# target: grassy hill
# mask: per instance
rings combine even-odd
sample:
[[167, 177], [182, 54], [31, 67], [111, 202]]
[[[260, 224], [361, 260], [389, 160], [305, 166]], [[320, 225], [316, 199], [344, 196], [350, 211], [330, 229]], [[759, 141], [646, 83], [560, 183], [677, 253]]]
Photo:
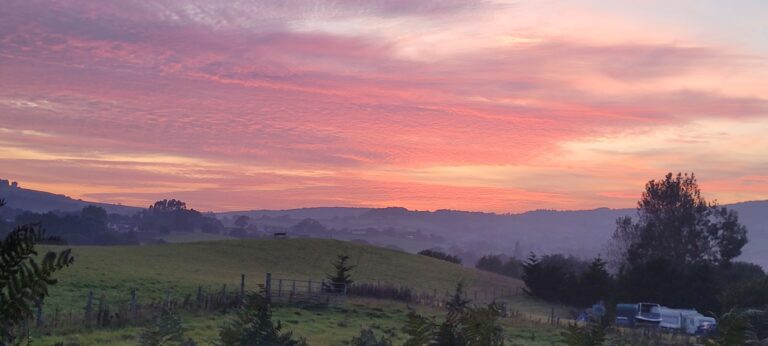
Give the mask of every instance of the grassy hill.
[[103, 208], [110, 213], [117, 213], [131, 216], [142, 209], [137, 207], [85, 201], [74, 199], [64, 195], [28, 189], [15, 186], [11, 186], [7, 185], [7, 181], [0, 179], [0, 197], [6, 200], [8, 208], [13, 208], [42, 213], [55, 210], [64, 211], [78, 211], [87, 206], [91, 205]]
[[307, 279], [320, 280], [332, 269], [331, 263], [337, 254], [348, 254], [356, 266], [352, 277], [359, 282], [385, 282], [407, 286], [428, 292], [444, 292], [453, 288], [459, 280], [464, 280], [470, 291], [517, 290], [523, 284], [518, 280], [484, 272], [423, 256], [355, 243], [321, 239], [269, 239], [265, 240], [229, 240], [145, 246], [100, 247], [82, 246], [71, 247], [76, 260], [74, 265], [58, 275], [59, 284], [53, 288], [46, 304], [49, 308], [81, 309], [90, 290], [98, 297], [104, 294], [110, 302], [126, 300], [131, 289], [136, 287], [140, 300], [162, 297], [168, 288], [178, 295], [190, 294], [199, 286], [209, 289], [220, 289], [223, 283], [232, 289], [239, 285], [240, 274], [246, 274], [247, 289], [254, 289], [264, 281], [265, 272], [271, 272], [275, 278]]

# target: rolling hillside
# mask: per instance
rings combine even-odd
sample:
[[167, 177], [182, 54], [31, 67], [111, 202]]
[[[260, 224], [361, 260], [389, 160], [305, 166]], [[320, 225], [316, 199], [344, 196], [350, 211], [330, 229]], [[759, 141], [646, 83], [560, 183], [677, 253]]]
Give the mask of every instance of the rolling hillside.
[[322, 280], [332, 268], [331, 263], [337, 254], [349, 254], [355, 267], [353, 279], [363, 282], [381, 281], [415, 288], [421, 290], [442, 292], [452, 289], [459, 280], [465, 280], [470, 290], [515, 289], [522, 286], [521, 281], [422, 256], [370, 246], [333, 240], [311, 239], [270, 239], [266, 240], [234, 240], [146, 246], [106, 247], [72, 247], [76, 263], [58, 276], [60, 283], [52, 289], [50, 299], [45, 302], [49, 307], [81, 308], [90, 289], [98, 297], [105, 293], [109, 301], [124, 300], [132, 288], [138, 289], [140, 298], [159, 298], [170, 288], [180, 295], [191, 293], [200, 285], [210, 289], [220, 289], [223, 283], [236, 288], [241, 273], [247, 275], [247, 288], [254, 289], [264, 281], [265, 272], [271, 272], [275, 278]]
[[[325, 207], [284, 210], [261, 210], [218, 213], [220, 219], [230, 221], [240, 215], [251, 216], [251, 224], [263, 230], [271, 226], [289, 228], [308, 218], [314, 219], [326, 228], [340, 230], [392, 230], [399, 235], [387, 236], [381, 232], [368, 232], [359, 235], [352, 232], [345, 239], [341, 235], [313, 233], [312, 237], [330, 237], [351, 240], [362, 240], [381, 246], [395, 246], [413, 252], [437, 246], [462, 256], [467, 264], [473, 264], [480, 256], [490, 253], [502, 253], [523, 257], [530, 251], [541, 253], [563, 253], [588, 258], [604, 251], [604, 245], [614, 230], [616, 217], [628, 215], [635, 216], [635, 209], [615, 209], [601, 208], [590, 210], [567, 211], [541, 210], [515, 214], [501, 214], [447, 210], [429, 211], [415, 211], [402, 208], [357, 208]], [[96, 205], [104, 208], [111, 213], [132, 214], [142, 209], [135, 207], [88, 202], [73, 199], [66, 196], [11, 186], [7, 180], [0, 180], [0, 198], [5, 198], [9, 205], [4, 210], [27, 210], [41, 212], [53, 210], [76, 211], [88, 205]], [[768, 269], [768, 200], [730, 204], [724, 206], [738, 212], [741, 223], [748, 227], [750, 241], [744, 248], [740, 260], [754, 262]], [[187, 236], [183, 236], [178, 239], [166, 239], [171, 242], [188, 241]], [[420, 238], [408, 237], [412, 232], [419, 232], [425, 236]], [[432, 235], [440, 238], [428, 238]]]
[[0, 179], [0, 197], [6, 200], [8, 208], [12, 208], [36, 212], [46, 212], [55, 210], [64, 211], [78, 211], [84, 207], [91, 205], [102, 207], [110, 213], [117, 213], [129, 215], [138, 212], [141, 208], [129, 206], [91, 202], [74, 199], [64, 195], [50, 193], [48, 192], [27, 189], [14, 185], [10, 185], [8, 181]]

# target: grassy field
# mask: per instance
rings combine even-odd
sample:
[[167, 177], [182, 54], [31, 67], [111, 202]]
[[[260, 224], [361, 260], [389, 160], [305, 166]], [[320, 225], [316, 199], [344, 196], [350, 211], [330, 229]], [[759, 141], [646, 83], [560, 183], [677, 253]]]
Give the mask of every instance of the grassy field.
[[[420, 314], [432, 316], [443, 316], [445, 312], [436, 309], [423, 307], [409, 307], [401, 303], [364, 299], [351, 299], [343, 308], [317, 309], [309, 310], [285, 307], [275, 309], [273, 319], [281, 321], [286, 331], [291, 330], [296, 336], [305, 337], [310, 345], [339, 345], [357, 335], [361, 328], [371, 328], [377, 336], [388, 336], [397, 346], [407, 339], [403, 329], [409, 308], [416, 308]], [[33, 345], [49, 345], [58, 342], [86, 345], [136, 345], [138, 337], [142, 329], [138, 327], [87, 331], [60, 336], [43, 336], [34, 338]], [[557, 345], [562, 343], [561, 329], [514, 319], [502, 319], [501, 323], [504, 327], [508, 345]], [[199, 345], [211, 345], [218, 339], [218, 328], [231, 317], [227, 315], [215, 315], [201, 316], [187, 315], [182, 318], [187, 331], [184, 336], [194, 339]]]
[[[246, 274], [247, 289], [256, 289], [263, 281], [266, 272], [271, 272], [275, 278], [309, 279], [316, 280], [324, 278], [337, 254], [348, 254], [356, 266], [352, 277], [359, 282], [385, 282], [440, 294], [453, 289], [458, 281], [464, 280], [471, 299], [474, 291], [517, 292], [523, 285], [521, 281], [426, 257], [382, 248], [335, 240], [313, 239], [267, 239], [263, 240], [228, 240], [143, 246], [107, 247], [72, 247], [76, 263], [58, 275], [59, 283], [52, 290], [45, 304], [46, 312], [59, 307], [64, 315], [69, 311], [81, 314], [89, 290], [97, 297], [105, 296], [109, 304], [127, 301], [131, 289], [137, 289], [140, 302], [161, 298], [170, 287], [177, 297], [194, 292], [198, 286], [217, 291], [225, 282], [231, 290], [238, 286], [240, 274]], [[362, 327], [371, 328], [379, 335], [387, 335], [398, 345], [406, 338], [402, 330], [409, 307], [427, 315], [443, 315], [445, 311], [423, 306], [410, 306], [395, 302], [352, 297], [344, 307], [319, 310], [307, 310], [290, 307], [278, 307], [273, 316], [298, 336], [306, 337], [311, 345], [338, 345], [358, 334]], [[502, 298], [510, 310], [522, 313], [526, 318], [502, 320], [510, 345], [551, 345], [560, 343], [562, 329], [531, 322], [530, 318], [545, 319], [554, 308], [557, 315], [566, 317], [567, 309], [532, 300], [521, 295]], [[39, 335], [32, 342], [36, 345], [49, 345], [57, 342], [85, 345], [136, 345], [141, 327], [126, 327], [117, 329], [78, 330], [62, 335], [47, 336]], [[187, 336], [207, 346], [217, 339], [219, 327], [231, 316], [216, 313], [205, 315], [183, 315]], [[56, 251], [61, 247], [47, 247]]]
[[464, 280], [469, 290], [490, 291], [496, 288], [498, 292], [518, 289], [523, 284], [518, 280], [489, 273], [422, 256], [376, 247], [341, 241], [317, 239], [268, 239], [264, 240], [230, 240], [145, 246], [91, 247], [72, 246], [75, 264], [58, 275], [59, 283], [51, 291], [50, 298], [46, 300], [46, 308], [82, 309], [89, 291], [93, 291], [96, 297], [106, 296], [108, 302], [126, 301], [131, 289], [137, 289], [140, 302], [161, 297], [171, 288], [176, 296], [192, 293], [199, 286], [213, 290], [226, 283], [232, 289], [239, 286], [240, 275], [245, 273], [247, 289], [254, 289], [264, 281], [265, 273], [271, 272], [275, 278], [307, 279], [320, 280], [332, 269], [331, 263], [338, 254], [348, 254], [356, 267], [352, 274], [357, 282], [373, 282], [378, 281], [407, 286], [429, 292], [444, 292], [452, 289], [458, 281]]

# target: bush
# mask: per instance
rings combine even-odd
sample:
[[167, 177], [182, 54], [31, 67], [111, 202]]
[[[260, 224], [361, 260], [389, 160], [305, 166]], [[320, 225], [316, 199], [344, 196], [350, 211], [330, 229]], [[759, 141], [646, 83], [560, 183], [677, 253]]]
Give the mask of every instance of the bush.
[[[36, 249], [36, 245], [51, 239], [45, 236], [45, 230], [38, 224], [31, 224], [18, 227], [4, 238], [0, 243], [0, 345], [7, 343], [12, 344], [23, 341], [17, 339], [17, 330], [22, 323], [32, 318], [36, 303], [42, 302], [49, 292], [49, 287], [57, 283], [54, 274], [72, 264], [74, 260], [69, 249], [58, 252], [48, 251], [43, 255], [39, 255]], [[4, 206], [4, 200], [0, 199], [0, 207]]]
[[602, 346], [606, 340], [606, 327], [603, 325], [594, 323], [591, 323], [581, 326], [574, 324], [569, 325], [566, 332], [563, 333], [565, 343], [570, 346]]
[[721, 316], [718, 325], [718, 336], [713, 340], [715, 345], [768, 345], [768, 310], [749, 309], [741, 310], [733, 309]]
[[457, 264], [461, 264], [463, 260], [457, 256], [450, 255], [437, 250], [426, 249], [417, 253], [420, 255], [426, 256]]
[[391, 346], [393, 345], [391, 340], [385, 337], [379, 339], [375, 336], [374, 332], [370, 329], [361, 329], [360, 336], [354, 337], [349, 341], [345, 343], [345, 345], [354, 346]]
[[768, 277], [766, 278], [756, 279], [736, 284], [729, 287], [721, 294], [720, 300], [725, 311], [734, 308], [758, 308], [768, 306]]
[[229, 346], [257, 346], [261, 345], [282, 346], [294, 346], [307, 345], [305, 339], [293, 340], [291, 332], [281, 332], [282, 327], [280, 322], [273, 323], [272, 318], [272, 312], [269, 303], [265, 297], [257, 293], [249, 293], [245, 298], [243, 304], [237, 311], [234, 319], [233, 319], [220, 328], [220, 341], [222, 345]]
[[444, 320], [439, 323], [432, 319], [419, 315], [412, 311], [408, 315], [408, 319], [405, 329], [410, 338], [403, 345], [410, 346], [433, 345], [478, 346], [495, 346], [504, 344], [503, 329], [498, 323], [498, 319], [501, 314], [501, 308], [495, 304], [491, 304], [485, 307], [469, 307], [470, 301], [463, 297], [463, 288], [460, 282], [456, 289], [456, 293], [450, 297], [447, 303], [448, 312]]
[[155, 346], [172, 345], [193, 346], [197, 344], [190, 339], [184, 339], [184, 329], [180, 317], [174, 312], [169, 309], [163, 309], [155, 318], [154, 323], [143, 330], [139, 337], [139, 345], [144, 346]]
[[366, 297], [404, 302], [408, 303], [416, 300], [416, 296], [409, 287], [401, 287], [388, 284], [383, 285], [379, 285], [368, 283], [356, 283], [349, 287], [347, 292], [348, 296]]
[[487, 255], [480, 258], [475, 266], [478, 269], [495, 273], [516, 278], [520, 278], [522, 271], [522, 263], [515, 258], [510, 257], [504, 262], [502, 255]]

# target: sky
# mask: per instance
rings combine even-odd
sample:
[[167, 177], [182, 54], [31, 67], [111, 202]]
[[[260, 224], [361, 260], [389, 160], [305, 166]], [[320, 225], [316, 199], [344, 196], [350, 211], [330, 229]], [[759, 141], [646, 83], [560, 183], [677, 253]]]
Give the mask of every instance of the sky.
[[768, 2], [761, 0], [526, 1], [432, 0], [240, 0], [66, 1], [2, 0], [0, 4], [0, 177], [19, 181], [22, 186], [94, 201], [146, 206], [159, 199], [176, 198], [199, 210], [224, 211], [328, 206], [401, 207], [423, 210], [450, 209], [505, 213], [541, 209], [633, 208], [648, 180], [662, 178], [666, 172], [695, 172], [705, 197], [725, 203], [768, 198]]

